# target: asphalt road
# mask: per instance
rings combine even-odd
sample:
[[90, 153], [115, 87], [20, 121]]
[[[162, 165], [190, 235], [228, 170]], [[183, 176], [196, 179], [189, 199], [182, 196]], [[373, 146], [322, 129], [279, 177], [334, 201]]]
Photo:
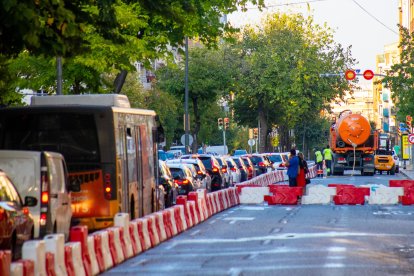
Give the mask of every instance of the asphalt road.
[[[222, 212], [176, 237], [169, 240], [129, 260], [104, 274], [106, 275], [290, 275], [409, 275], [414, 275], [414, 210], [412, 206], [393, 205], [389, 206], [369, 205], [331, 205], [268, 206], [264, 205], [241, 205]], [[314, 179], [312, 183], [321, 184], [336, 183], [360, 185], [365, 184], [387, 184], [389, 179], [404, 178], [398, 174], [394, 176], [380, 175], [373, 176], [355, 176], [329, 177], [325, 179]]]

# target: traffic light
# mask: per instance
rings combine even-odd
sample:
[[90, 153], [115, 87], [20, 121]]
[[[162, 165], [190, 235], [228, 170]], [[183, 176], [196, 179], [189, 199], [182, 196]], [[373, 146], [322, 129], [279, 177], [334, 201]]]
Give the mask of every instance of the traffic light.
[[409, 115], [407, 115], [406, 118], [406, 123], [408, 130], [409, 133], [412, 133], [412, 123], [411, 125], [412, 121], [412, 117]]
[[258, 128], [254, 128], [253, 131], [253, 138], [256, 139], [258, 138]]
[[218, 128], [221, 130], [223, 127], [223, 119], [222, 118], [218, 118]]
[[230, 118], [226, 117], [224, 119], [224, 129], [228, 129], [229, 127], [229, 119]]
[[249, 128], [249, 139], [253, 139], [253, 129], [251, 128]]

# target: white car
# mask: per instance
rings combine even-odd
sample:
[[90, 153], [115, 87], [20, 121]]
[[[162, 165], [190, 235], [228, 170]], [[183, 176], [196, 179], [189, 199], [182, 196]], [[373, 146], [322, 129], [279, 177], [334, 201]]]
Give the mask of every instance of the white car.
[[287, 160], [288, 156], [286, 153], [268, 153], [267, 155], [272, 164], [274, 170], [284, 170], [286, 169], [285, 165], [284, 165]]
[[199, 179], [200, 179], [202, 183], [201, 188], [207, 189], [207, 191], [211, 191], [211, 177], [208, 173], [204, 165], [201, 160], [197, 159], [193, 159], [189, 158], [191, 159], [179, 159], [167, 160], [167, 163], [184, 163], [193, 164], [195, 167], [197, 171], [197, 175]]
[[228, 171], [230, 173], [231, 177], [231, 181], [233, 184], [234, 185], [236, 183], [240, 183], [241, 179], [241, 174], [240, 170], [235, 162], [232, 158], [228, 158], [226, 159]]

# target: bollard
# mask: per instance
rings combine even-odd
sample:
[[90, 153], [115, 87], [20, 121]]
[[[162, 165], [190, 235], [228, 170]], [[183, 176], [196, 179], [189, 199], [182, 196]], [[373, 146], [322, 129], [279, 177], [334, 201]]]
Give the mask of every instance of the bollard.
[[46, 251], [54, 254], [55, 267], [55, 271], [57, 275], [67, 275], [65, 264], [64, 248], [65, 246], [64, 241], [65, 243], [65, 238], [64, 234], [49, 234], [51, 235], [46, 235], [44, 238]]

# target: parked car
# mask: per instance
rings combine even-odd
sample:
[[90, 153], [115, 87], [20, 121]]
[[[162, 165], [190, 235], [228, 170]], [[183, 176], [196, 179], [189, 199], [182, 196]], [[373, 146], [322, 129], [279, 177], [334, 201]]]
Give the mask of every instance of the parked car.
[[193, 180], [194, 190], [201, 189], [203, 184], [201, 179], [198, 175], [196, 167], [195, 168], [194, 164], [188, 163], [181, 163], [186, 166], [190, 169], [191, 172], [193, 177]]
[[159, 184], [163, 186], [164, 194], [164, 203], [166, 208], [173, 206], [176, 202], [176, 197], [178, 193], [178, 187], [176, 183], [175, 183], [172, 175], [168, 166], [167, 166], [165, 161], [159, 160]]
[[80, 182], [75, 179], [69, 180], [66, 164], [63, 156], [59, 153], [47, 151], [29, 151], [7, 150], [0, 150], [0, 166], [12, 180], [15, 185], [17, 190], [22, 197], [33, 197], [37, 199], [37, 204], [28, 208], [34, 220], [34, 238], [41, 238], [47, 234], [56, 233], [63, 233], [68, 240], [70, 231], [72, 214], [70, 191], [76, 192], [80, 191]]
[[254, 168], [254, 165], [248, 156], [243, 155], [241, 157], [244, 163], [248, 170], [248, 181], [256, 176], [256, 172]]
[[241, 156], [247, 154], [247, 151], [243, 149], [236, 149], [234, 152], [233, 156]]
[[217, 160], [213, 155], [205, 154], [194, 154], [190, 155], [185, 155], [180, 158], [184, 159], [197, 158], [201, 160], [212, 179], [211, 184], [211, 191], [215, 191], [219, 190], [223, 187], [225, 182], [224, 175], [221, 170], [220, 164], [219, 164]]
[[193, 176], [190, 169], [184, 164], [178, 163], [167, 163], [167, 167], [168, 166], [173, 177], [174, 181], [178, 186], [178, 195], [188, 195], [188, 193], [194, 191], [194, 183]]
[[197, 175], [200, 179], [202, 183], [201, 188], [207, 189], [209, 192], [211, 189], [211, 177], [205, 167], [201, 160], [197, 158], [193, 159], [177, 159], [166, 161], [169, 163], [173, 162], [174, 163], [186, 163], [193, 164], [195, 167], [197, 171]]
[[237, 165], [233, 159], [229, 157], [229, 158], [226, 159], [228, 170], [230, 173], [232, 180], [232, 184], [239, 183], [241, 182], [241, 174], [240, 170]]
[[270, 162], [266, 157], [265, 155], [259, 154], [251, 154], [253, 155], [248, 155], [254, 165], [256, 172], [256, 174], [257, 176], [261, 174], [266, 173], [272, 170], [272, 166]]
[[233, 186], [232, 179], [229, 171], [228, 170], [227, 163], [225, 159], [225, 157], [220, 156], [216, 157], [216, 158], [219, 163], [221, 167], [221, 170], [224, 176], [225, 182], [224, 186], [227, 188], [228, 187]]
[[24, 242], [32, 238], [34, 233], [34, 223], [33, 218], [28, 208], [37, 205], [37, 199], [31, 196], [26, 196], [23, 203], [19, 194], [14, 184], [4, 171], [0, 170], [0, 250], [12, 250], [12, 259], [17, 261], [21, 256], [21, 247]]
[[284, 153], [268, 153], [267, 156], [268, 158], [271, 162], [274, 170], [282, 170], [286, 169], [285, 165], [288, 156]]
[[248, 170], [246, 166], [244, 164], [243, 159], [242, 161], [241, 157], [233, 156], [231, 157], [236, 164], [239, 169], [241, 173], [241, 177], [240, 182], [246, 181], [248, 178]]

